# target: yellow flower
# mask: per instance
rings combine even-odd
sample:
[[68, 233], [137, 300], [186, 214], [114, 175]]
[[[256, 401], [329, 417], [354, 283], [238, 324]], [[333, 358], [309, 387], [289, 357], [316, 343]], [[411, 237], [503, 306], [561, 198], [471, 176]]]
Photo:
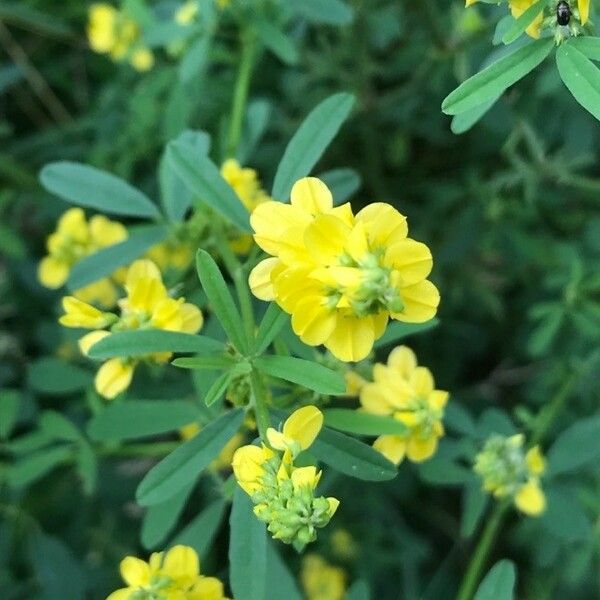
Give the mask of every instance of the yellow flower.
[[179, 7], [174, 16], [175, 22], [181, 25], [187, 25], [193, 22], [196, 18], [198, 14], [198, 4], [196, 0], [189, 0]]
[[[260, 204], [271, 199], [262, 187], [257, 173], [254, 169], [241, 167], [237, 160], [233, 159], [228, 159], [221, 165], [221, 175], [232, 188], [244, 206], [250, 213]], [[252, 246], [252, 236], [247, 234], [240, 234], [236, 232], [235, 236], [230, 242], [231, 249], [238, 254], [246, 254]]]
[[292, 188], [290, 205], [272, 201], [261, 203], [251, 214], [255, 242], [272, 257], [262, 261], [251, 273], [249, 282], [254, 295], [264, 300], [275, 300], [284, 311], [292, 315], [292, 328], [305, 344], [316, 346], [323, 344], [339, 359], [346, 362], [363, 360], [372, 350], [374, 341], [382, 335], [390, 318], [408, 322], [425, 322], [435, 315], [439, 301], [439, 293], [433, 284], [426, 279], [432, 268], [432, 258], [428, 247], [407, 237], [408, 230], [405, 217], [388, 204], [378, 203], [366, 207], [354, 217], [349, 203], [334, 208], [332, 195], [326, 185], [316, 178], [303, 178]]
[[346, 575], [343, 569], [333, 566], [328, 563], [321, 557], [315, 554], [307, 554], [303, 559], [300, 577], [307, 600], [342, 600], [346, 592]]
[[316, 406], [306, 406], [297, 410], [285, 421], [281, 433], [273, 428], [268, 428], [267, 432], [267, 437], [270, 444], [273, 449], [284, 451], [289, 450], [294, 457], [311, 446], [321, 429], [323, 424], [323, 414]]
[[442, 420], [449, 393], [435, 388], [433, 376], [427, 368], [418, 366], [414, 353], [407, 346], [401, 346], [394, 349], [388, 358], [388, 365], [376, 364], [373, 371], [374, 382], [366, 384], [360, 391], [360, 401], [364, 410], [373, 414], [392, 416], [403, 423], [407, 429], [406, 435], [383, 435], [376, 440], [373, 446], [391, 461], [398, 465], [406, 455], [412, 462], [421, 462], [431, 457], [436, 451], [439, 438], [444, 435]]
[[141, 72], [145, 72], [150, 70], [154, 65], [154, 56], [153, 52], [149, 49], [144, 47], [140, 47], [132, 52], [130, 59], [130, 63], [137, 71]]
[[232, 462], [232, 466], [234, 474], [238, 483], [247, 494], [251, 496], [263, 487], [263, 478], [266, 474], [264, 464], [275, 455], [273, 451], [263, 445], [261, 447], [250, 445], [246, 445], [236, 450], [233, 456]]
[[89, 10], [88, 39], [93, 50], [98, 53], [109, 53], [115, 43], [115, 31], [118, 12], [113, 6], [106, 4], [92, 4]]
[[[41, 260], [38, 269], [38, 278], [42, 285], [51, 289], [57, 289], [63, 286], [67, 279], [73, 266], [83, 258], [103, 248], [121, 242], [127, 238], [127, 229], [120, 223], [112, 221], [101, 215], [97, 215], [86, 221], [85, 212], [80, 208], [72, 208], [63, 213], [58, 222], [56, 230], [47, 238], [47, 245], [48, 255]], [[111, 307], [116, 303], [117, 293], [113, 281], [109, 278], [105, 278], [76, 291], [74, 295], [81, 300], [89, 303], [96, 302], [106, 307]]]
[[589, 18], [590, 0], [578, 0], [578, 10], [579, 12], [581, 25], [585, 25]]
[[[131, 265], [127, 272], [125, 284], [127, 296], [119, 302], [120, 316], [102, 311], [73, 297], [65, 297], [62, 302], [65, 313], [58, 321], [63, 325], [69, 327], [79, 327], [96, 330], [82, 337], [79, 342], [80, 349], [86, 356], [91, 347], [100, 340], [110, 335], [112, 331], [120, 331], [140, 329], [159, 329], [194, 334], [202, 327], [203, 319], [201, 311], [194, 305], [185, 302], [184, 298], [175, 299], [170, 297], [162, 281], [161, 274], [155, 264], [148, 260], [138, 260]], [[136, 367], [142, 358], [116, 357], [105, 362], [98, 371], [95, 380], [95, 387], [99, 394], [108, 399], [112, 399], [129, 387]], [[172, 353], [154, 353], [141, 357], [159, 364], [168, 360]]]
[[121, 561], [120, 568], [121, 575], [127, 586], [112, 593], [106, 600], [129, 600], [134, 597], [162, 600], [181, 600], [185, 599], [200, 600], [227, 600], [224, 595], [223, 586], [218, 579], [204, 576], [200, 574], [200, 565], [197, 553], [192, 547], [176, 545], [165, 553], [153, 553], [148, 562], [142, 560], [135, 557], [127, 557]]

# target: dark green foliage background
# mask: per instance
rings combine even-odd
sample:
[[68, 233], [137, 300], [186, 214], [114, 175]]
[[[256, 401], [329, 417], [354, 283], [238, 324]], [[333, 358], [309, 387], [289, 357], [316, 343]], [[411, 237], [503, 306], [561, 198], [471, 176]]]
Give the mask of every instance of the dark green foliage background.
[[[366, 577], [376, 598], [453, 598], [475, 542], [461, 533], [465, 472], [458, 441], [468, 429], [476, 442], [497, 423], [526, 432], [536, 425], [536, 416], [567, 381], [572, 381], [568, 401], [541, 444], [546, 452], [558, 435], [579, 420], [596, 416], [596, 436], [587, 461], [552, 480], [552, 512], [536, 520], [511, 514], [491, 558], [511, 558], [517, 565], [519, 599], [597, 598], [600, 590], [600, 427], [598, 423], [600, 356], [600, 184], [598, 123], [563, 88], [551, 59], [511, 89], [471, 131], [457, 137], [440, 109], [442, 99], [494, 51], [490, 41], [504, 9], [482, 4], [465, 12], [459, 0], [347, 0], [355, 14], [351, 24], [338, 27], [295, 20], [288, 32], [299, 52], [299, 62], [291, 67], [263, 51], [253, 76], [249, 99], [268, 102], [269, 120], [263, 141], [244, 160], [258, 170], [268, 189], [287, 141], [310, 110], [333, 92], [350, 91], [358, 97], [355, 110], [315, 171], [351, 166], [362, 176], [362, 186], [352, 199], [354, 209], [376, 200], [391, 202], [408, 217], [413, 236], [430, 244], [435, 261], [432, 278], [443, 294], [438, 327], [408, 341], [461, 411], [451, 410], [446, 441], [427, 471], [404, 463], [396, 480], [381, 485], [347, 479], [329, 471], [323, 481], [324, 492], [339, 496], [343, 506], [330, 527], [343, 526], [359, 541], [359, 556], [347, 568], [352, 577]], [[34, 429], [41, 410], [55, 409], [83, 428], [89, 413], [82, 392], [92, 377], [87, 365], [75, 359], [78, 371], [65, 377], [66, 361], [42, 365], [70, 335], [56, 324], [60, 294], [47, 291], [36, 282], [35, 270], [47, 236], [65, 206], [40, 188], [36, 174], [46, 162], [66, 159], [85, 162], [122, 176], [156, 198], [156, 166], [165, 144], [185, 128], [204, 129], [213, 136], [213, 158], [219, 162], [238, 56], [235, 25], [228, 22], [215, 38], [208, 73], [183, 87], [177, 83], [177, 65], [161, 53], [153, 71], [142, 75], [90, 52], [84, 36], [88, 3], [51, 0], [0, 2], [1, 47], [19, 44], [69, 114], [53, 115], [5, 51], [0, 52], [0, 353], [0, 387], [19, 390], [19, 416], [13, 439]], [[138, 540], [142, 510], [134, 504], [135, 488], [150, 463], [102, 458], [96, 494], [86, 496], [74, 468], [60, 467], [32, 485], [15, 490], [2, 481], [13, 456], [5, 442], [0, 444], [0, 596], [8, 600], [60, 597], [61, 582], [71, 581], [70, 598], [103, 598], [118, 585], [116, 564], [126, 554], [145, 554]], [[172, 369], [165, 378], [137, 383], [140, 397], [180, 397], [195, 390]], [[202, 570], [226, 578], [227, 526], [222, 526]], [[180, 527], [212, 499], [208, 481], [196, 490], [180, 521]], [[315, 548], [328, 556], [328, 530]], [[296, 570], [299, 558], [283, 549], [289, 565]], [[448, 462], [458, 469], [453, 481]]]

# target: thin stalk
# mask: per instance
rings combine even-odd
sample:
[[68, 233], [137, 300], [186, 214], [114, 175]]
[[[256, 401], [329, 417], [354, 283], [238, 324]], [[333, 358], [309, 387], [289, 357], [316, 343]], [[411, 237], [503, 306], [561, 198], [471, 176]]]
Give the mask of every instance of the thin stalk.
[[232, 158], [236, 156], [241, 138], [243, 122], [247, 101], [250, 83], [255, 60], [256, 50], [256, 40], [254, 34], [248, 30], [241, 33], [241, 40], [242, 44], [240, 61], [238, 71], [234, 92], [229, 128], [226, 150], [227, 157]]

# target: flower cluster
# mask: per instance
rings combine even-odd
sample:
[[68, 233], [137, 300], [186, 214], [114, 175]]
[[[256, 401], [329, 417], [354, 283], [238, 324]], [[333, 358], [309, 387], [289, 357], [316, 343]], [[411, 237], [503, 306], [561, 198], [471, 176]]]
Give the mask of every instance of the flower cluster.
[[334, 566], [330, 564], [320, 556], [315, 554], [307, 554], [302, 561], [302, 566], [300, 577], [307, 600], [343, 600], [346, 593], [346, 574], [343, 569]]
[[545, 470], [545, 462], [538, 445], [524, 452], [524, 437], [521, 433], [510, 437], [495, 435], [487, 440], [482, 451], [476, 456], [474, 467], [475, 472], [483, 479], [483, 489], [498, 498], [511, 498], [517, 508], [527, 515], [536, 516], [543, 512], [546, 504], [545, 497], [540, 485], [540, 477]]
[[120, 568], [121, 575], [127, 586], [116, 591], [109, 595], [107, 600], [227, 600], [222, 582], [217, 578], [200, 575], [200, 565], [197, 553], [192, 547], [177, 545], [165, 553], [153, 553], [148, 562], [131, 556], [127, 557], [121, 561]]
[[399, 464], [405, 456], [413, 462], [421, 462], [431, 457], [436, 451], [439, 438], [445, 434], [442, 421], [449, 394], [445, 391], [435, 389], [435, 384], [432, 374], [426, 367], [418, 366], [414, 352], [406, 346], [401, 346], [394, 349], [388, 357], [387, 365], [375, 364], [373, 371], [374, 382], [364, 384], [360, 390], [360, 402], [365, 411], [376, 415], [392, 416], [406, 426], [406, 435], [382, 435], [374, 442], [374, 447], [395, 464]]
[[[55, 231], [47, 239], [47, 255], [39, 262], [38, 277], [43, 286], [56, 290], [65, 284], [74, 265], [83, 258], [105, 247], [121, 242], [127, 238], [127, 230], [121, 223], [112, 221], [101, 215], [92, 216], [88, 222], [82, 208], [71, 208], [61, 215]], [[118, 295], [113, 279], [105, 278], [76, 291], [75, 296], [84, 302], [96, 302], [107, 309], [115, 305]]]
[[96, 52], [102, 54], [108, 54], [112, 60], [119, 62], [126, 59], [135, 69], [141, 72], [150, 70], [154, 64], [154, 56], [151, 50], [143, 45], [140, 40], [141, 34], [138, 24], [126, 12], [117, 10], [114, 6], [104, 3], [91, 5], [89, 12], [88, 37], [91, 48]]
[[[549, 2], [548, 6], [552, 8], [552, 13], [548, 18], [544, 19], [544, 7], [540, 7], [539, 12], [531, 24], [527, 27], [526, 32], [529, 36], [536, 39], [540, 37], [542, 29], [548, 26], [557, 27], [557, 20], [555, 15], [557, 8], [555, 3]], [[575, 16], [581, 26], [585, 25], [589, 20], [590, 4], [590, 0], [577, 0], [577, 7], [569, 5], [569, 13]], [[508, 0], [509, 8], [514, 19], [518, 19], [529, 9], [538, 2], [536, 0]], [[468, 7], [480, 1], [478, 0], [466, 0], [466, 6]], [[577, 32], [576, 28], [573, 32]]]
[[[221, 165], [221, 174], [223, 178], [230, 186], [236, 194], [241, 202], [248, 211], [252, 213], [258, 205], [271, 199], [262, 187], [256, 170], [241, 166], [237, 160], [233, 159], [228, 159]], [[231, 249], [238, 254], [246, 254], [250, 249], [252, 245], [252, 236], [248, 234], [241, 234], [236, 231], [232, 235], [236, 236], [230, 240]]]
[[250, 216], [256, 243], [272, 257], [264, 260], [255, 267], [250, 276], [250, 286], [257, 297], [264, 300], [275, 300], [284, 311], [292, 315], [292, 327], [305, 344], [314, 346], [323, 344], [341, 361], [358, 361], [366, 357], [372, 349], [374, 341], [384, 333], [389, 318], [407, 322], [425, 322], [435, 315], [439, 301], [438, 289], [427, 279], [432, 267], [432, 256], [427, 246], [409, 238], [406, 218], [390, 205], [383, 203], [373, 203], [354, 215], [349, 203], [334, 208], [331, 191], [317, 178], [303, 178], [295, 184], [291, 193], [291, 205], [273, 201], [261, 203]]
[[[162, 281], [161, 273], [153, 262], [146, 260], [138, 260], [131, 265], [127, 273], [125, 285], [127, 296], [119, 301], [120, 315], [109, 312], [104, 312], [74, 297], [63, 297], [63, 306], [65, 313], [59, 320], [65, 327], [83, 328], [95, 330], [80, 339], [79, 344], [81, 351], [86, 355], [90, 347], [113, 332], [143, 329], [158, 329], [190, 333], [197, 333], [203, 324], [202, 312], [195, 306], [185, 302], [184, 298], [175, 299], [170, 297]], [[98, 370], [95, 380], [96, 389], [104, 398], [112, 399], [127, 388], [131, 382], [135, 368], [141, 358], [110, 358]], [[154, 362], [165, 362], [171, 357], [171, 353], [154, 353], [142, 358]]]
[[322, 427], [323, 415], [315, 406], [306, 406], [295, 411], [285, 422], [281, 432], [269, 427], [267, 437], [271, 447], [247, 445], [235, 451], [232, 464], [235, 476], [240, 486], [252, 499], [256, 516], [267, 524], [274, 538], [294, 545], [298, 550], [316, 539], [316, 529], [326, 526], [337, 509], [339, 502], [336, 498], [315, 497], [315, 490], [322, 474], [315, 466], [295, 467], [294, 462], [299, 453], [311, 446]]

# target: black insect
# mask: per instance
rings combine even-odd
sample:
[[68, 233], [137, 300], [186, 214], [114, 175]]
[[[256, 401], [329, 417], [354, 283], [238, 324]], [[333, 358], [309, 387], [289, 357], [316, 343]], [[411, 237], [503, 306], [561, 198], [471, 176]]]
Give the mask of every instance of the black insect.
[[557, 5], [556, 11], [557, 23], [562, 26], [565, 26], [569, 24], [571, 16], [571, 10], [569, 4], [565, 0], [561, 0]]

